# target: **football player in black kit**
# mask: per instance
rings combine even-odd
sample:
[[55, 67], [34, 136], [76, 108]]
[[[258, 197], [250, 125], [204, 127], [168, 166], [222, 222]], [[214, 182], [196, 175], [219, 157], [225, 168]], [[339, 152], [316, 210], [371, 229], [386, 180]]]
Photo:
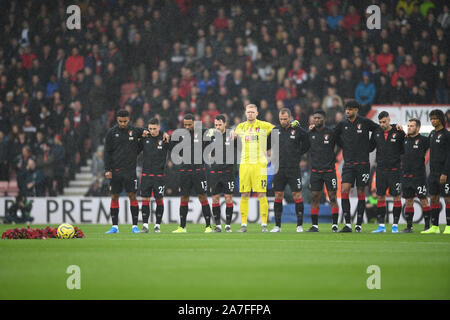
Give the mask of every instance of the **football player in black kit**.
[[[187, 159], [187, 162], [182, 161], [179, 171], [179, 177], [181, 197], [180, 202], [180, 226], [172, 233], [186, 233], [186, 224], [190, 194], [192, 187], [195, 191], [202, 206], [202, 213], [206, 223], [205, 233], [213, 232], [210, 224], [211, 216], [211, 211], [207, 196], [207, 182], [203, 154], [204, 148], [210, 143], [203, 139], [206, 129], [199, 130], [194, 128], [194, 116], [191, 114], [186, 114], [183, 119], [183, 123], [185, 131], [181, 136], [181, 140], [187, 139], [190, 150], [190, 159]], [[172, 141], [175, 149], [175, 141]], [[172, 151], [172, 161], [174, 156]]]
[[309, 142], [307, 132], [300, 127], [293, 127], [291, 122], [292, 118], [289, 108], [282, 108], [279, 113], [279, 118], [280, 126], [275, 127], [272, 131], [270, 135], [278, 133], [279, 153], [279, 166], [278, 171], [275, 175], [273, 181], [273, 186], [275, 194], [274, 210], [276, 225], [270, 232], [281, 232], [281, 220], [283, 207], [282, 203], [284, 196], [284, 191], [287, 184], [290, 186], [294, 200], [297, 218], [297, 232], [303, 232], [303, 219], [304, 207], [301, 190], [302, 190], [301, 172], [299, 164], [301, 156], [309, 149]]
[[[225, 232], [232, 232], [231, 227], [231, 222], [233, 211], [233, 201], [232, 196], [235, 186], [234, 161], [236, 153], [234, 140], [229, 133], [226, 132], [227, 122], [225, 115], [221, 114], [216, 116], [214, 123], [215, 129], [209, 129], [207, 136], [211, 138], [211, 143], [215, 142], [219, 142], [222, 149], [222, 155], [219, 159], [217, 152], [211, 153], [210, 156], [217, 160], [212, 163], [209, 169], [208, 180], [212, 196], [212, 211], [216, 226], [215, 225], [214, 232], [222, 232], [221, 221], [220, 197], [223, 192], [226, 205], [226, 219]], [[221, 140], [216, 136], [221, 135]]]
[[344, 164], [342, 171], [342, 175], [341, 196], [342, 202], [341, 204], [345, 221], [345, 226], [338, 232], [352, 232], [349, 193], [356, 180], [357, 193], [358, 195], [357, 216], [357, 220], [355, 228], [355, 232], [362, 232], [361, 226], [366, 205], [365, 196], [365, 188], [369, 183], [370, 172], [369, 153], [369, 132], [372, 132], [379, 127], [376, 123], [369, 119], [362, 117], [357, 114], [360, 107], [359, 103], [355, 100], [350, 100], [346, 102], [345, 109], [346, 118], [337, 124], [334, 130], [338, 145], [342, 146], [343, 150]]
[[405, 198], [405, 216], [407, 223], [407, 227], [402, 231], [406, 233], [413, 233], [414, 197], [417, 196], [421, 203], [425, 219], [429, 221], [430, 209], [428, 202], [427, 193], [425, 163], [425, 157], [426, 153], [429, 148], [429, 139], [419, 133], [421, 123], [419, 119], [413, 118], [408, 121], [408, 132], [404, 142], [404, 153], [402, 165], [403, 170], [402, 179], [402, 197]]
[[116, 114], [116, 118], [117, 124], [108, 130], [105, 140], [105, 150], [104, 154], [105, 168], [105, 177], [110, 180], [111, 203], [110, 208], [110, 212], [112, 220], [112, 228], [105, 233], [119, 233], [118, 224], [119, 200], [120, 194], [124, 187], [130, 200], [130, 209], [132, 216], [132, 233], [140, 233], [137, 226], [139, 210], [136, 194], [138, 186], [138, 182], [136, 174], [136, 168], [137, 156], [139, 148], [138, 144], [140, 139], [144, 136], [144, 128], [139, 128], [129, 125], [130, 119], [128, 111], [124, 110], [119, 110]]
[[311, 158], [311, 176], [310, 181], [312, 197], [311, 202], [311, 211], [312, 227], [308, 230], [311, 232], [318, 232], [318, 217], [320, 206], [320, 198], [325, 184], [331, 206], [332, 220], [332, 232], [338, 232], [338, 220], [339, 208], [336, 197], [337, 189], [337, 180], [335, 164], [336, 157], [335, 150], [336, 141], [333, 130], [325, 126], [325, 119], [326, 115], [324, 111], [320, 110], [313, 113], [313, 123], [310, 127], [308, 134], [311, 147], [309, 150]]
[[430, 173], [428, 181], [429, 191], [431, 203], [431, 218], [432, 226], [427, 230], [420, 232], [424, 234], [440, 233], [439, 225], [440, 201], [440, 195], [444, 198], [446, 209], [446, 216], [447, 224], [443, 234], [450, 234], [450, 134], [445, 127], [446, 122], [444, 113], [439, 108], [431, 111], [429, 115], [431, 124], [433, 125], [434, 129], [429, 135], [430, 145]]
[[142, 207], [143, 227], [141, 232], [148, 233], [149, 231], [148, 224], [150, 213], [150, 196], [153, 194], [157, 205], [156, 210], [156, 222], [154, 228], [154, 232], [159, 233], [163, 214], [164, 212], [164, 203], [163, 199], [165, 188], [164, 173], [167, 157], [172, 145], [164, 140], [163, 134], [160, 130], [160, 124], [158, 119], [152, 118], [149, 122], [148, 128], [149, 134], [140, 141], [140, 147], [143, 151], [143, 166], [141, 178], [141, 185]]
[[401, 156], [403, 152], [405, 133], [397, 129], [396, 126], [390, 124], [389, 112], [381, 111], [378, 116], [380, 127], [373, 132], [370, 141], [370, 152], [376, 148], [376, 160], [377, 164], [376, 173], [377, 214], [379, 226], [373, 233], [382, 233], [386, 232], [385, 224], [386, 208], [385, 196], [388, 188], [390, 194], [393, 198], [394, 202], [393, 209], [393, 218], [392, 233], [398, 233], [398, 224], [402, 208], [401, 199]]

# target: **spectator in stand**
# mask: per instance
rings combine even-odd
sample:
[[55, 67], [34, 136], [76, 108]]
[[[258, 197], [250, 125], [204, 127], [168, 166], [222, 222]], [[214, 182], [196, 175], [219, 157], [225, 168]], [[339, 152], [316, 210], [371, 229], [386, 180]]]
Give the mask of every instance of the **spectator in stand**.
[[38, 196], [36, 197], [45, 196], [45, 179], [42, 172], [36, 168], [36, 164], [34, 158], [29, 158], [26, 164], [25, 181], [25, 195], [31, 197]]
[[383, 43], [381, 53], [377, 54], [376, 61], [379, 68], [383, 74], [387, 74], [387, 66], [392, 63], [393, 63], [394, 59], [394, 57], [392, 53], [390, 53], [390, 48], [388, 43]]
[[0, 131], [0, 181], [9, 181], [10, 179], [9, 175], [10, 155], [10, 146], [9, 142], [5, 137], [4, 131]]
[[379, 83], [377, 87], [377, 94], [376, 103], [379, 104], [390, 104], [392, 100], [391, 99], [392, 90], [393, 90], [391, 83], [390, 83], [385, 75], [381, 75], [379, 79]]
[[297, 92], [296, 88], [292, 83], [290, 79], [284, 79], [283, 83], [283, 87], [279, 88], [276, 95], [276, 101], [285, 100], [287, 97], [287, 93], [290, 92], [290, 93], [293, 98], [297, 98]]
[[395, 65], [391, 63], [387, 67], [387, 71], [386, 75], [392, 87], [395, 87], [399, 76], [398, 72], [396, 70]]
[[42, 152], [37, 156], [36, 163], [36, 168], [41, 171], [44, 179], [43, 184], [43, 195], [56, 196], [53, 188], [54, 176], [54, 170], [55, 160], [50, 148], [48, 144], [44, 142], [42, 145]]
[[414, 85], [411, 90], [408, 97], [408, 104], [414, 104], [412, 105], [419, 104], [425, 104], [428, 102], [424, 99], [424, 95], [420, 93], [421, 89], [416, 85]]
[[54, 158], [54, 179], [56, 183], [56, 187], [55, 194], [62, 195], [64, 191], [64, 178], [66, 169], [65, 164], [65, 149], [62, 143], [62, 138], [60, 134], [55, 134], [53, 141], [53, 145], [51, 148], [51, 152]]
[[449, 6], [448, 4], [444, 4], [442, 13], [440, 13], [437, 19], [437, 20], [443, 29], [447, 31], [450, 26], [450, 19]]
[[76, 76], [78, 72], [84, 69], [84, 57], [79, 54], [79, 47], [75, 47], [71, 49], [71, 54], [67, 59], [65, 63], [65, 70], [67, 70], [73, 82], [76, 78]]
[[404, 84], [403, 80], [400, 77], [397, 81], [396, 85], [392, 92], [392, 104], [404, 104], [408, 103], [408, 91]]
[[288, 75], [289, 79], [293, 81], [297, 86], [297, 88], [305, 84], [307, 79], [308, 79], [308, 75], [306, 71], [302, 68], [302, 62], [297, 59], [293, 61], [292, 68], [289, 72]]
[[327, 16], [326, 21], [328, 25], [328, 27], [332, 29], [332, 30], [336, 30], [339, 22], [340, 20], [344, 20], [344, 17], [339, 13], [339, 9], [337, 5], [335, 5], [335, 4], [331, 6], [330, 11], [330, 15]]
[[192, 70], [189, 68], [182, 68], [182, 77], [180, 83], [179, 90], [179, 94], [181, 98], [182, 99], [186, 99], [191, 93], [192, 88], [193, 86], [197, 86], [197, 81], [194, 76], [193, 77]]
[[[328, 87], [327, 90], [327, 94], [323, 99], [321, 107], [324, 111], [326, 111], [330, 108], [339, 106], [343, 107], [343, 102], [341, 97], [337, 94], [336, 89], [335, 87]], [[334, 102], [335, 99], [338, 102]], [[328, 115], [327, 118], [329, 118]]]
[[36, 54], [32, 52], [31, 47], [28, 45], [24, 47], [26, 48], [20, 48], [19, 51], [20, 57], [22, 61], [23, 65], [23, 66], [26, 70], [30, 70], [33, 60], [37, 58]]
[[104, 172], [104, 165], [103, 150], [99, 148], [92, 158], [91, 169], [92, 174], [98, 179], [103, 178]]
[[355, 93], [355, 98], [361, 106], [359, 113], [364, 116], [367, 114], [370, 109], [371, 104], [373, 103], [376, 95], [376, 89], [374, 83], [370, 81], [370, 73], [366, 71], [363, 74], [363, 81], [359, 82], [356, 88]]
[[[208, 103], [208, 108], [207, 110], [202, 112], [202, 123], [208, 126], [209, 127], [214, 124], [215, 117], [221, 113], [217, 110], [215, 102], [212, 101]], [[209, 120], [209, 122], [207, 121], [206, 116], [208, 116]]]
[[447, 59], [447, 54], [443, 52], [439, 54], [439, 62], [437, 66], [436, 94], [436, 99], [437, 103], [442, 104], [449, 104], [449, 97], [450, 75], [450, 70], [449, 65]]
[[221, 8], [218, 9], [218, 16], [214, 19], [213, 23], [216, 28], [219, 31], [228, 28], [229, 24], [229, 22], [226, 16], [225, 15], [225, 9], [221, 7]]
[[344, 19], [344, 26], [347, 31], [347, 32], [351, 32], [354, 26], [360, 24], [361, 20], [361, 17], [356, 10], [355, 6], [354, 5], [350, 5]]
[[420, 75], [420, 79], [424, 82], [426, 83], [427, 88], [432, 89], [430, 88], [435, 88], [435, 83], [437, 79], [437, 74], [436, 69], [430, 62], [430, 57], [426, 54], [421, 57], [421, 63], [418, 64], [417, 69], [417, 75]]
[[216, 81], [213, 77], [212, 78], [208, 69], [206, 69], [203, 71], [203, 75], [202, 79], [199, 80], [198, 85], [199, 90], [200, 88], [200, 93], [201, 95], [205, 95], [206, 94], [206, 90], [207, 88], [211, 88], [215, 89], [216, 87]]
[[414, 80], [416, 73], [416, 66], [413, 62], [412, 56], [411, 55], [407, 55], [405, 61], [400, 67], [398, 73], [399, 77], [402, 78], [407, 88], [410, 89], [412, 88], [414, 84]]

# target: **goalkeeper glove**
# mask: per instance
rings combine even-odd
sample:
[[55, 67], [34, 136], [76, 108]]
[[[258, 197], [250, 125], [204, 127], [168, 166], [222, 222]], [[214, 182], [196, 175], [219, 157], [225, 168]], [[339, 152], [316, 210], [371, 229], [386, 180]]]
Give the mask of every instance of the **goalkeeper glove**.
[[295, 120], [291, 122], [291, 127], [295, 128], [300, 126], [300, 125], [299, 121]]

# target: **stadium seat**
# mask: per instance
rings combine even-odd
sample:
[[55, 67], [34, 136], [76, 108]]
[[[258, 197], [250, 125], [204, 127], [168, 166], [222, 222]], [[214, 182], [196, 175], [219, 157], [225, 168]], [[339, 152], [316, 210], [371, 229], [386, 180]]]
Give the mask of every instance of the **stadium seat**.
[[8, 185], [7, 190], [7, 192], [9, 196], [15, 196], [19, 193], [19, 189], [16, 180], [11, 180]]
[[136, 88], [136, 84], [134, 82], [130, 82], [128, 83], [124, 83], [121, 88], [121, 91], [120, 106], [123, 106], [125, 102], [129, 97], [134, 89]]
[[5, 195], [5, 191], [6, 193], [8, 189], [8, 182], [6, 181], [0, 181], [0, 195], [3, 196]]

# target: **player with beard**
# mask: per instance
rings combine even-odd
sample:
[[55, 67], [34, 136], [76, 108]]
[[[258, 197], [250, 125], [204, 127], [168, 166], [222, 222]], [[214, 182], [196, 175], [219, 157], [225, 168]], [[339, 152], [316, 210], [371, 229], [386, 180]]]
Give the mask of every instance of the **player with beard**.
[[234, 165], [234, 161], [236, 150], [234, 140], [231, 136], [231, 134], [226, 132], [227, 122], [225, 115], [221, 114], [216, 116], [214, 123], [215, 129], [209, 129], [207, 134], [211, 139], [211, 143], [215, 142], [220, 143], [220, 148], [222, 148], [222, 152], [221, 156], [215, 151], [210, 153], [211, 160], [214, 159], [209, 170], [208, 180], [212, 196], [212, 208], [215, 225], [214, 232], [222, 232], [220, 211], [220, 197], [223, 192], [226, 204], [226, 219], [225, 232], [232, 232], [231, 227], [231, 222], [233, 211], [233, 200], [232, 196], [234, 191], [235, 184]]
[[357, 220], [355, 228], [355, 232], [362, 232], [361, 226], [366, 205], [365, 196], [365, 188], [369, 183], [370, 172], [369, 153], [369, 132], [372, 132], [378, 128], [377, 124], [371, 120], [364, 117], [359, 116], [358, 113], [360, 106], [356, 100], [348, 100], [345, 106], [346, 119], [338, 123], [334, 130], [334, 133], [338, 143], [343, 149], [344, 165], [342, 171], [342, 186], [341, 194], [342, 204], [341, 204], [345, 221], [345, 226], [338, 232], [352, 232], [349, 193], [356, 181], [357, 192], [358, 196], [357, 215]]
[[431, 205], [431, 214], [432, 226], [427, 230], [420, 232], [424, 234], [440, 233], [439, 225], [440, 201], [440, 195], [444, 198], [446, 209], [446, 215], [447, 225], [444, 231], [444, 234], [450, 234], [450, 134], [445, 127], [445, 115], [441, 110], [437, 109], [431, 111], [429, 115], [431, 124], [433, 125], [434, 129], [429, 135], [430, 145], [430, 173], [428, 183]]
[[397, 130], [396, 126], [390, 124], [389, 112], [381, 111], [378, 116], [380, 127], [373, 132], [370, 141], [370, 152], [376, 148], [376, 160], [377, 164], [376, 173], [377, 213], [377, 217], [379, 226], [373, 233], [382, 233], [386, 232], [385, 224], [386, 208], [385, 196], [388, 188], [390, 194], [394, 200], [392, 233], [398, 233], [398, 224], [402, 208], [401, 199], [401, 157], [403, 150], [405, 132]]
[[339, 208], [336, 195], [337, 191], [337, 178], [335, 164], [336, 155], [335, 152], [336, 141], [333, 130], [325, 126], [325, 111], [319, 110], [313, 113], [313, 122], [308, 133], [309, 141], [311, 146], [309, 150], [311, 158], [311, 176], [310, 181], [312, 198], [311, 201], [311, 211], [312, 227], [308, 230], [311, 232], [319, 232], [318, 222], [318, 218], [320, 206], [320, 198], [325, 184], [330, 202], [331, 206], [332, 220], [332, 232], [338, 232], [338, 222]]
[[130, 209], [132, 217], [132, 233], [139, 233], [138, 225], [138, 219], [139, 209], [136, 194], [138, 186], [138, 182], [136, 174], [136, 168], [137, 156], [139, 149], [139, 140], [146, 135], [143, 128], [134, 127], [129, 124], [130, 118], [128, 111], [124, 110], [119, 110], [116, 114], [116, 118], [117, 124], [108, 130], [105, 140], [105, 151], [104, 155], [105, 165], [105, 177], [110, 180], [111, 204], [110, 209], [110, 213], [112, 221], [112, 228], [105, 233], [119, 233], [118, 223], [119, 201], [120, 194], [124, 188], [130, 200]]
[[299, 127], [292, 127], [291, 121], [292, 117], [289, 108], [282, 108], [279, 113], [279, 118], [280, 126], [275, 127], [271, 134], [278, 134], [279, 168], [273, 179], [273, 186], [275, 194], [274, 212], [275, 214], [276, 225], [270, 232], [281, 232], [282, 203], [284, 196], [284, 191], [287, 184], [289, 184], [295, 204], [295, 208], [297, 219], [297, 232], [303, 232], [303, 218], [304, 208], [302, 196], [302, 176], [299, 164], [301, 156], [310, 148], [307, 132], [303, 129]]
[[408, 121], [408, 132], [404, 142], [404, 153], [402, 165], [403, 169], [402, 182], [402, 197], [405, 198], [405, 216], [407, 223], [407, 227], [402, 231], [406, 233], [413, 233], [414, 197], [417, 196], [421, 203], [425, 217], [429, 216], [430, 208], [428, 203], [426, 182], [425, 159], [426, 152], [429, 148], [429, 139], [419, 133], [421, 123], [419, 119], [413, 118]]
[[[211, 216], [211, 211], [207, 196], [207, 182], [203, 154], [204, 149], [209, 142], [205, 141], [203, 138], [206, 129], [202, 129], [200, 130], [194, 129], [194, 116], [191, 114], [186, 114], [183, 120], [183, 124], [185, 131], [180, 137], [182, 141], [186, 139], [188, 141], [190, 150], [190, 157], [187, 162], [182, 163], [179, 170], [179, 177], [181, 197], [180, 202], [180, 226], [172, 233], [185, 233], [188, 210], [188, 206], [191, 189], [194, 189], [202, 206], [202, 213], [206, 224], [205, 233], [209, 233], [213, 232], [210, 224]], [[196, 155], [197, 150], [202, 153]], [[198, 156], [200, 156], [199, 161], [196, 161]], [[184, 153], [183, 149], [180, 153]], [[183, 158], [183, 154], [179, 155]], [[173, 141], [175, 147], [175, 142]]]

